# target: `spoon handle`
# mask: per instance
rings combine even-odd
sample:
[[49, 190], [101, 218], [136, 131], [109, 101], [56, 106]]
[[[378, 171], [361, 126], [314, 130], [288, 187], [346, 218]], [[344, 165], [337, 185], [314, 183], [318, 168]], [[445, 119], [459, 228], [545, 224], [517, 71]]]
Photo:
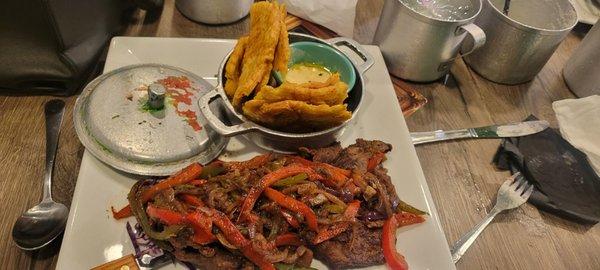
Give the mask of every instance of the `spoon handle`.
[[45, 105], [45, 113], [46, 135], [46, 159], [43, 192], [43, 201], [51, 201], [51, 182], [58, 141], [65, 105], [64, 101], [57, 99], [48, 101]]

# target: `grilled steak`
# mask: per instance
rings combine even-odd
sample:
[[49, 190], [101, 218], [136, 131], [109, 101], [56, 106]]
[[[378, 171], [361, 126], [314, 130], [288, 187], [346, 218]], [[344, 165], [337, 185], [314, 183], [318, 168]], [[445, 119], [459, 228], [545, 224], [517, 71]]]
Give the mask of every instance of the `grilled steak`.
[[327, 147], [316, 149], [310, 149], [303, 147], [299, 149], [300, 153], [303, 153], [307, 155], [312, 156], [312, 160], [314, 161], [326, 163], [333, 163], [339, 155], [342, 150], [340, 143], [336, 143]]
[[221, 269], [225, 270], [242, 269], [254, 269], [253, 265], [249, 262], [241, 257], [223, 249], [219, 248], [203, 248], [206, 249], [213, 249], [207, 254], [212, 256], [206, 256], [207, 252], [201, 252], [191, 249], [177, 249], [172, 253], [177, 259], [185, 262], [189, 262], [200, 269]]
[[339, 143], [337, 143], [331, 146], [317, 149], [300, 148], [301, 153], [310, 155], [314, 161], [329, 163], [335, 166], [347, 169], [354, 169], [362, 172], [366, 172], [369, 159], [376, 153], [386, 153], [392, 150], [392, 145], [376, 140], [368, 141], [370, 140], [357, 139], [355, 144], [350, 145], [346, 148], [342, 148]]
[[355, 268], [383, 264], [385, 260], [382, 249], [382, 226], [385, 221], [401, 211], [400, 202], [386, 169], [381, 164], [392, 145], [383, 142], [358, 139], [355, 144], [342, 148], [339, 143], [320, 149], [300, 148], [301, 156], [265, 154], [246, 161], [234, 162], [214, 162], [204, 167], [194, 163], [175, 177], [165, 180], [166, 184], [149, 181], [140, 181], [133, 186], [128, 197], [132, 213], [137, 219], [145, 233], [161, 248], [171, 253], [178, 259], [201, 269], [252, 269], [260, 265], [279, 263], [287, 267], [306, 267], [310, 265], [314, 256], [333, 269]]
[[[386, 153], [392, 149], [391, 145], [380, 141], [371, 141], [358, 139], [356, 143], [342, 149], [339, 144], [324, 148], [316, 149], [303, 149], [304, 153], [311, 155], [314, 161], [325, 162], [356, 172], [377, 192], [377, 196], [369, 202], [378, 213], [382, 219], [393, 213], [398, 203], [398, 197], [386, 169], [379, 165], [373, 171], [368, 172], [367, 167], [370, 159], [377, 153]], [[375, 221], [359, 220], [352, 226], [352, 230], [347, 231], [332, 239], [324, 242], [314, 247], [315, 257], [334, 269], [354, 268], [380, 264], [384, 262], [381, 246], [381, 229], [382, 221]]]
[[370, 229], [366, 227], [363, 221], [359, 221], [354, 224], [351, 229], [332, 239], [324, 242], [318, 245], [314, 246], [315, 257], [320, 260], [333, 269], [341, 269], [362, 267], [383, 264], [384, 260], [381, 244], [381, 229]]

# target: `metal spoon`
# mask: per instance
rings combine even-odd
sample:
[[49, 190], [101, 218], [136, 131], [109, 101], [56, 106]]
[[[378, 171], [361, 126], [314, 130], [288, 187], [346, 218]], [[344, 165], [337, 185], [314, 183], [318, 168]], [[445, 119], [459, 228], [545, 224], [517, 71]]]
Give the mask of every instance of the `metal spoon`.
[[20, 216], [14, 224], [12, 233], [13, 239], [18, 247], [25, 250], [34, 250], [45, 246], [57, 237], [64, 229], [66, 224], [69, 211], [65, 205], [54, 202], [51, 197], [51, 181], [54, 162], [58, 143], [58, 139], [64, 110], [65, 103], [61, 100], [55, 99], [46, 103], [45, 108], [46, 130], [46, 161], [43, 191], [43, 198], [40, 204], [36, 205]]

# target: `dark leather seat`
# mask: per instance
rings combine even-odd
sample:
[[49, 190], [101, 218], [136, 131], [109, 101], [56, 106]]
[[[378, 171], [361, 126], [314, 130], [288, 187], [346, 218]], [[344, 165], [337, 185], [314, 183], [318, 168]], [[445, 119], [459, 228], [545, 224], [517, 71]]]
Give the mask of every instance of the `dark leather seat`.
[[124, 0], [3, 0], [0, 7], [0, 94], [36, 94], [69, 95], [75, 93], [89, 77], [91, 72], [107, 43], [114, 34], [121, 30], [133, 8], [132, 2]]

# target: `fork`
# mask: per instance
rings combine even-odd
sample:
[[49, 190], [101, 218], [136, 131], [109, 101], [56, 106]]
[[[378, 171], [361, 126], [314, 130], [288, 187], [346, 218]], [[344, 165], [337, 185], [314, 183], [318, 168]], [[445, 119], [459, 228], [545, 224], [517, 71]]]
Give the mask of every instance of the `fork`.
[[528, 183], [520, 173], [515, 173], [504, 182], [499, 189], [497, 194], [496, 203], [485, 219], [478, 224], [469, 232], [461, 237], [451, 248], [452, 259], [454, 263], [458, 262], [462, 256], [482, 232], [491, 222], [496, 215], [505, 210], [516, 208], [526, 202], [534, 190], [534, 186]]

